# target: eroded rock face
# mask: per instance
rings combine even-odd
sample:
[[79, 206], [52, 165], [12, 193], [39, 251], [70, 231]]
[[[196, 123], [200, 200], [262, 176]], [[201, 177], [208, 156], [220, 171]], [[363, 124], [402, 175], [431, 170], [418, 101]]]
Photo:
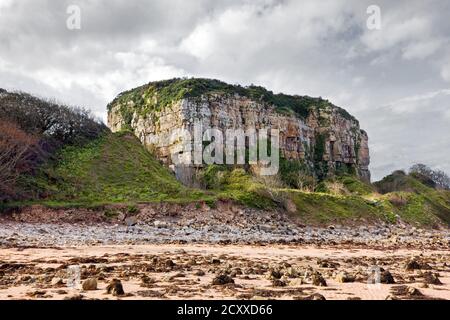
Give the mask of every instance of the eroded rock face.
[[265, 128], [279, 129], [281, 154], [287, 159], [294, 160], [304, 160], [315, 171], [319, 162], [326, 175], [332, 175], [338, 170], [352, 171], [366, 181], [370, 181], [370, 173], [368, 168], [370, 161], [367, 134], [360, 128], [357, 120], [343, 113], [342, 109], [331, 107], [312, 109], [306, 119], [301, 118], [294, 113], [288, 111], [281, 113], [274, 106], [237, 95], [209, 94], [201, 97], [191, 98], [184, 98], [176, 102], [160, 111], [153, 111], [145, 115], [137, 111], [131, 113], [128, 123], [123, 114], [123, 109], [134, 110], [135, 102], [131, 100], [127, 101], [119, 100], [110, 105], [108, 116], [108, 124], [113, 132], [119, 131], [127, 127], [131, 127], [135, 134], [149, 150], [153, 151], [165, 164], [172, 167], [181, 181], [187, 182], [193, 171], [183, 166], [173, 166], [172, 154], [181, 150], [181, 142], [172, 138], [174, 133], [180, 130], [187, 130], [194, 136], [194, 126], [197, 120], [202, 123], [203, 128], [216, 128], [225, 133], [225, 129], [241, 129], [245, 132], [251, 129], [259, 130]]

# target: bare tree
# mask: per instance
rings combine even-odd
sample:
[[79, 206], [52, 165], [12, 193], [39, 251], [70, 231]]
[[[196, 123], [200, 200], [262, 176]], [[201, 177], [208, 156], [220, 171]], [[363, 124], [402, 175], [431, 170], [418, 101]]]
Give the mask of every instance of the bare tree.
[[435, 170], [434, 172], [433, 179], [439, 189], [450, 190], [450, 177], [444, 172], [440, 170]]
[[25, 93], [3, 93], [0, 97], [0, 117], [5, 118], [16, 123], [25, 131], [32, 134], [40, 135], [57, 143], [66, 144], [82, 143], [98, 136], [106, 130], [106, 126], [100, 122], [96, 121], [86, 109], [77, 108], [59, 104], [55, 101], [38, 98]]
[[422, 176], [422, 177], [431, 181], [433, 185], [432, 186], [438, 189], [450, 190], [450, 177], [446, 173], [441, 170], [434, 170], [424, 164], [415, 164], [409, 169], [410, 174]]
[[30, 169], [31, 165], [30, 160], [32, 152], [38, 145], [38, 139], [22, 130], [14, 123], [5, 121], [0, 119], [0, 200], [6, 198], [6, 195], [11, 194], [14, 190], [14, 185], [19, 174]]

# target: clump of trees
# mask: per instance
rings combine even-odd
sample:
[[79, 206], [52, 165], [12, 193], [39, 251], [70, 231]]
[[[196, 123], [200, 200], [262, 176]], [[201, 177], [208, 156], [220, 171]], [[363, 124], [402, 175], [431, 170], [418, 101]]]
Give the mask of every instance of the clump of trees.
[[15, 188], [17, 179], [21, 174], [31, 173], [44, 161], [63, 145], [81, 145], [101, 135], [107, 128], [104, 124], [93, 118], [87, 110], [59, 104], [54, 101], [38, 98], [25, 93], [11, 93], [1, 90], [0, 95], [0, 201], [13, 198], [18, 196]]
[[446, 173], [441, 170], [434, 170], [424, 164], [414, 164], [409, 170], [410, 175], [421, 181], [423, 183], [429, 186], [437, 189], [446, 190], [450, 190], [450, 177]]
[[25, 93], [9, 93], [0, 95], [0, 118], [13, 122], [19, 125], [22, 129], [31, 134], [42, 136], [46, 140], [55, 144], [72, 144], [83, 143], [97, 137], [106, 129], [105, 125], [101, 123], [92, 116], [88, 110], [59, 104], [54, 101], [35, 97]]

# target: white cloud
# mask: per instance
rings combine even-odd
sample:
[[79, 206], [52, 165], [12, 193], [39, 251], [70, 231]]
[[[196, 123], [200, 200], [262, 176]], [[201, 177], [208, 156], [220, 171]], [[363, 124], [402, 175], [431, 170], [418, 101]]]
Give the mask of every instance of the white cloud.
[[0, 9], [10, 7], [13, 2], [13, 0], [0, 0]]
[[450, 121], [450, 108], [448, 108], [444, 113], [445, 118], [449, 121]]
[[423, 59], [428, 57], [435, 53], [443, 45], [443, 41], [439, 39], [434, 39], [427, 41], [415, 42], [410, 44], [403, 49], [403, 58], [408, 60], [417, 59]]
[[366, 46], [369, 51], [374, 51], [385, 50], [408, 41], [425, 38], [429, 34], [431, 23], [426, 17], [413, 17], [403, 20], [402, 17], [396, 16], [390, 16], [387, 14], [383, 21], [383, 25], [381, 30], [367, 30], [361, 39], [362, 43]]
[[[52, 96], [71, 104], [87, 106], [105, 119], [107, 103], [118, 93], [149, 81], [180, 76], [198, 76], [219, 78], [232, 83], [263, 85], [276, 92], [322, 96], [345, 108], [359, 118], [363, 128], [369, 132], [375, 179], [395, 169], [408, 166], [411, 160], [429, 161], [450, 171], [450, 141], [448, 137], [450, 96], [443, 91], [450, 79], [448, 0], [435, 0], [432, 6], [420, 0], [377, 0], [382, 16], [382, 30], [372, 32], [366, 28], [367, 7], [373, 3], [368, 0], [231, 0], [221, 1], [199, 0], [195, 1], [173, 0], [162, 1], [76, 0], [82, 10], [82, 30], [74, 33], [65, 29], [66, 7], [74, 1], [23, 0], [13, 1], [0, 0], [0, 87], [24, 90], [44, 96]], [[439, 141], [439, 147], [431, 150], [429, 141]]]
[[450, 62], [448, 63], [442, 67], [441, 71], [441, 75], [444, 80], [448, 82], [450, 82]]
[[386, 107], [390, 108], [394, 113], [401, 114], [419, 112], [423, 113], [425, 111], [430, 110], [440, 110], [441, 108], [445, 109], [449, 108], [445, 105], [435, 103], [437, 98], [446, 98], [450, 100], [448, 97], [450, 97], [450, 89], [442, 89], [444, 90], [435, 91], [422, 94], [418, 95], [410, 96], [397, 100], [386, 105]]

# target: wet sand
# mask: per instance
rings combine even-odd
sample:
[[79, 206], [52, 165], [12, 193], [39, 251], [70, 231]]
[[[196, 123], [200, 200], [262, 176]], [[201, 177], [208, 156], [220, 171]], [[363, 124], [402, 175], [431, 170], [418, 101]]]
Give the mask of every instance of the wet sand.
[[[450, 250], [440, 249], [378, 249], [374, 247], [360, 248], [340, 244], [331, 246], [262, 244], [255, 245], [159, 244], [131, 245], [120, 245], [41, 248], [0, 248], [0, 299], [203, 299], [311, 299], [319, 294], [328, 300], [335, 299], [450, 299]], [[106, 293], [106, 288], [113, 278], [121, 281], [125, 295], [117, 296]], [[98, 290], [86, 291], [81, 288], [82, 281], [97, 278]], [[382, 274], [382, 282], [396, 282], [392, 283], [367, 284], [373, 270]], [[225, 275], [235, 283], [218, 283], [213, 279]], [[390, 273], [393, 281], [383, 279], [385, 271]], [[79, 275], [79, 280], [74, 287], [69, 284]], [[74, 273], [67, 270], [80, 270]]]

